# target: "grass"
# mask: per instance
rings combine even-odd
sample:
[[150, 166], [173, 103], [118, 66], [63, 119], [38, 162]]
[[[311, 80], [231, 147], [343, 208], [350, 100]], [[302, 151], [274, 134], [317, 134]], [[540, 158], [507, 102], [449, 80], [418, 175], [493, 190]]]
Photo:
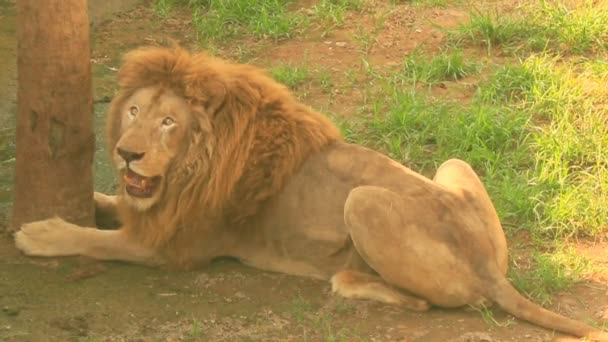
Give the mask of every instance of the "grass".
[[[221, 42], [231, 38], [250, 36], [259, 39], [268, 39], [276, 41], [292, 37], [307, 28], [311, 17], [304, 12], [291, 10], [298, 2], [291, 0], [154, 0], [153, 5], [154, 12], [161, 18], [167, 17], [176, 6], [188, 6], [192, 11], [192, 24], [198, 40], [205, 44]], [[362, 10], [366, 0], [320, 0], [313, 6], [309, 12], [314, 20], [322, 23], [329, 30], [344, 23], [346, 12], [353, 10]]]
[[553, 51], [562, 53], [575, 54], [594, 53], [600, 51], [606, 51], [608, 44], [608, 1], [604, 0], [595, 1], [585, 0], [575, 2], [553, 1], [538, 1], [530, 2], [515, 9], [515, 14], [507, 15], [490, 11], [485, 11], [475, 8], [471, 11], [469, 22], [450, 34], [452, 42], [457, 41], [465, 41], [480, 45], [486, 46], [490, 54], [493, 47], [500, 45], [507, 50]]
[[[306, 82], [311, 79], [310, 70], [305, 66], [298, 66], [290, 64], [283, 64], [278, 66], [277, 66], [270, 69], [270, 73], [273, 78], [279, 82], [284, 84], [290, 88], [295, 90]], [[328, 81], [325, 79], [321, 79], [321, 82]]]
[[153, 7], [154, 11], [158, 16], [163, 17], [167, 17], [173, 8], [175, 4], [175, 0], [157, 0], [153, 3]]
[[275, 40], [289, 38], [300, 25], [304, 18], [288, 10], [288, 6], [293, 2], [286, 0], [205, 0], [203, 1], [191, 1], [190, 5], [193, 9], [193, 25], [200, 40], [208, 41], [212, 39], [219, 40], [245, 34], [249, 34], [259, 38], [267, 38]]
[[432, 84], [443, 81], [454, 81], [460, 79], [477, 71], [477, 63], [464, 59], [462, 50], [457, 49], [450, 52], [444, 50], [430, 59], [418, 50], [407, 56], [403, 64], [403, 73], [398, 77], [403, 77], [410, 79], [414, 82], [419, 82], [428, 84]]
[[366, 0], [319, 0], [312, 8], [315, 17], [323, 21], [328, 22], [333, 26], [339, 26], [344, 24], [345, 14], [349, 11], [361, 11], [364, 7]]
[[539, 229], [556, 237], [579, 235], [595, 236], [604, 231], [603, 221], [607, 214], [608, 158], [604, 152], [608, 147], [605, 99], [607, 94], [608, 70], [581, 59], [565, 59], [543, 54], [531, 56], [518, 65], [505, 66], [496, 73], [488, 86], [481, 90], [481, 97], [492, 103], [507, 105], [515, 108], [533, 118], [534, 122], [529, 129], [532, 134], [531, 148], [534, 153], [534, 166], [530, 181], [536, 186], [537, 204], [535, 208]]
[[479, 313], [485, 323], [490, 326], [503, 327], [507, 327], [514, 323], [514, 322], [513, 318], [510, 318], [504, 322], [499, 322], [494, 316], [494, 314], [490, 307], [483, 306], [481, 307], [471, 307], [471, 308]]
[[302, 341], [321, 341], [334, 342], [357, 341], [366, 341], [359, 334], [357, 326], [348, 325], [342, 326], [342, 321], [333, 319], [335, 314], [343, 314], [352, 310], [352, 303], [345, 303], [343, 298], [337, 298], [337, 303], [328, 311], [322, 310], [324, 309], [313, 304], [299, 294], [299, 295], [291, 300], [286, 310], [294, 321], [297, 323], [302, 331], [299, 334]]
[[551, 303], [552, 293], [566, 289], [578, 281], [582, 280], [584, 276], [590, 273], [595, 268], [588, 259], [578, 253], [573, 247], [557, 242], [558, 247], [553, 250], [547, 251], [534, 251], [531, 258], [532, 268], [525, 270], [518, 269], [517, 265], [511, 268], [509, 276], [514, 286], [523, 293], [543, 304], [547, 304]]
[[186, 341], [190, 341], [194, 342], [198, 341], [202, 341], [203, 333], [203, 328], [201, 322], [198, 320], [193, 318], [192, 321], [192, 325], [190, 330], [186, 337]]
[[307, 300], [300, 295], [292, 300], [289, 306], [288, 310], [290, 313], [292, 318], [297, 322], [302, 323], [307, 317], [310, 312], [314, 310], [313, 305]]

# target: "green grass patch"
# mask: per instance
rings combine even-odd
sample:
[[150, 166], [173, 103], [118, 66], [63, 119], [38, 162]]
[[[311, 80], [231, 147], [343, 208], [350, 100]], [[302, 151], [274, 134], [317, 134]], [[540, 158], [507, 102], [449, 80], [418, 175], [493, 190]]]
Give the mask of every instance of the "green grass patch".
[[491, 308], [484, 306], [480, 307], [470, 307], [474, 310], [478, 312], [485, 323], [489, 326], [504, 327], [508, 327], [514, 323], [514, 318], [512, 317], [507, 319], [503, 322], [498, 321], [494, 316], [494, 313]]
[[309, 314], [315, 310], [314, 306], [310, 302], [300, 295], [295, 298], [290, 302], [288, 310], [292, 318], [297, 322], [302, 323], [306, 319]]
[[465, 59], [461, 50], [453, 50], [452, 52], [444, 51], [430, 58], [417, 50], [412, 53], [404, 60], [402, 73], [398, 74], [398, 77], [404, 77], [413, 80], [414, 83], [419, 82], [428, 84], [432, 84], [443, 81], [454, 81], [476, 72], [478, 68], [476, 63]]
[[597, 1], [584, 0], [573, 5], [560, 1], [536, 1], [521, 6], [509, 13], [499, 13], [474, 9], [471, 13], [469, 22], [450, 34], [451, 42], [466, 41], [480, 45], [486, 46], [490, 54], [494, 46], [501, 45], [507, 49], [539, 51], [543, 50], [558, 51], [565, 53], [579, 54], [608, 50], [608, 1], [603, 0]]
[[307, 67], [303, 66], [298, 66], [290, 64], [283, 64], [270, 69], [270, 73], [273, 78], [279, 82], [286, 85], [291, 89], [296, 89], [311, 79], [310, 71]]
[[589, 260], [577, 252], [574, 248], [565, 246], [559, 243], [557, 248], [549, 252], [545, 252], [535, 251], [532, 256], [532, 266], [529, 270], [523, 271], [512, 267], [509, 277], [516, 288], [520, 291], [544, 305], [551, 303], [551, 294], [566, 289], [575, 283], [583, 279], [583, 277], [593, 270], [593, 266]]
[[156, 14], [161, 17], [167, 17], [175, 5], [175, 0], [155, 0], [153, 3], [153, 9]]
[[514, 18], [512, 16], [500, 15], [495, 13], [483, 12], [474, 8], [470, 15], [470, 19], [468, 23], [462, 25], [456, 30], [449, 32], [448, 39], [452, 45], [458, 45], [462, 42], [469, 42], [479, 45], [486, 46], [488, 50], [488, 54], [491, 54], [493, 48], [498, 45], [512, 43], [528, 35], [530, 27], [522, 25], [523, 19], [518, 17]]
[[184, 340], [189, 341], [195, 342], [199, 341], [202, 341], [203, 335], [203, 330], [201, 322], [198, 320], [193, 318], [192, 321], [192, 325], [189, 332]]
[[365, 4], [366, 0], [319, 0], [312, 8], [315, 17], [322, 20], [338, 26], [344, 23], [346, 12], [353, 10], [358, 11], [362, 10]]
[[578, 59], [565, 60], [544, 54], [530, 57], [518, 65], [504, 67], [497, 72], [487, 86], [480, 91], [480, 96], [489, 102], [519, 109], [535, 119], [529, 131], [533, 132], [530, 146], [534, 154], [534, 166], [530, 181], [534, 184], [537, 204], [535, 208], [539, 233], [549, 233], [554, 237], [559, 236], [584, 235], [596, 236], [606, 230], [604, 222], [608, 214], [608, 132], [606, 101], [608, 94], [608, 73], [605, 64]]
[[228, 38], [250, 36], [260, 39], [280, 40], [289, 38], [306, 29], [311, 19], [321, 21], [326, 26], [338, 26], [343, 25], [347, 11], [363, 9], [366, 0], [319, 0], [309, 11], [309, 16], [304, 12], [291, 10], [297, 2], [293, 0], [155, 0], [152, 5], [156, 14], [161, 17], [167, 17], [176, 6], [189, 7], [192, 11], [192, 22], [196, 36], [202, 43], [211, 43], [220, 41]]
[[276, 40], [288, 38], [303, 25], [305, 17], [289, 10], [292, 1], [286, 0], [190, 0], [189, 5], [193, 11], [193, 26], [200, 41], [215, 41], [236, 36], [253, 36], [257, 38], [264, 38]]

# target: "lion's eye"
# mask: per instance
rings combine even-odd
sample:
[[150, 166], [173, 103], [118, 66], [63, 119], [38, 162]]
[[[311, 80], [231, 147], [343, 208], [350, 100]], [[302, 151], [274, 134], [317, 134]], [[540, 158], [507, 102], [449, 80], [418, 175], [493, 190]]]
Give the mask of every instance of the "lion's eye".
[[173, 118], [169, 117], [165, 117], [162, 122], [162, 126], [167, 127], [173, 126], [175, 124], [175, 120]]
[[129, 117], [133, 119], [134, 118], [136, 117], [139, 112], [139, 110], [138, 106], [134, 105], [130, 107], [128, 113]]

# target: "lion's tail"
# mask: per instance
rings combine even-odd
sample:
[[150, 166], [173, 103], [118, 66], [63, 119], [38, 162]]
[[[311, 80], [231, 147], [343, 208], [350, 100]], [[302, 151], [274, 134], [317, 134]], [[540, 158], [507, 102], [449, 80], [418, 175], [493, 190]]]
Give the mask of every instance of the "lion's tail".
[[608, 333], [602, 332], [584, 323], [570, 319], [558, 314], [545, 309], [522, 296], [509, 282], [503, 275], [500, 278], [495, 280], [490, 288], [492, 293], [490, 295], [504, 310], [517, 317], [543, 327], [579, 337], [586, 337], [596, 341], [608, 341]]

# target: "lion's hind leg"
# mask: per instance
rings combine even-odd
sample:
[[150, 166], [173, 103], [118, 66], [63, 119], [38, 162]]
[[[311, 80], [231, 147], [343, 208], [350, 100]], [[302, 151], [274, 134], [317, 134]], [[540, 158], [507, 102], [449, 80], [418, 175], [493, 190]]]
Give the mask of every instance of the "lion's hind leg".
[[469, 164], [459, 159], [450, 159], [440, 165], [433, 180], [461, 198], [465, 202], [473, 206], [476, 213], [483, 221], [484, 225], [483, 228], [493, 242], [494, 250], [494, 255], [502, 274], [505, 275], [508, 267], [508, 255], [507, 242], [500, 221], [493, 204], [482, 182]]
[[367, 299], [374, 300], [386, 303], [399, 305], [414, 311], [425, 311], [430, 308], [430, 304], [426, 301], [410, 295], [405, 295], [385, 282], [380, 277], [351, 270], [346, 270], [336, 273], [331, 279], [332, 291], [346, 298]]
[[431, 184], [410, 183], [402, 189], [403, 195], [383, 187], [371, 186], [361, 186], [351, 190], [344, 207], [344, 219], [355, 248], [361, 257], [387, 283], [421, 297], [433, 304], [445, 307], [457, 307], [477, 301], [479, 297], [474, 286], [476, 277], [474, 271], [466, 259], [466, 252], [469, 248], [467, 240], [460, 238], [457, 232], [462, 224], [458, 211], [453, 209], [450, 201], [457, 200], [454, 196]]

